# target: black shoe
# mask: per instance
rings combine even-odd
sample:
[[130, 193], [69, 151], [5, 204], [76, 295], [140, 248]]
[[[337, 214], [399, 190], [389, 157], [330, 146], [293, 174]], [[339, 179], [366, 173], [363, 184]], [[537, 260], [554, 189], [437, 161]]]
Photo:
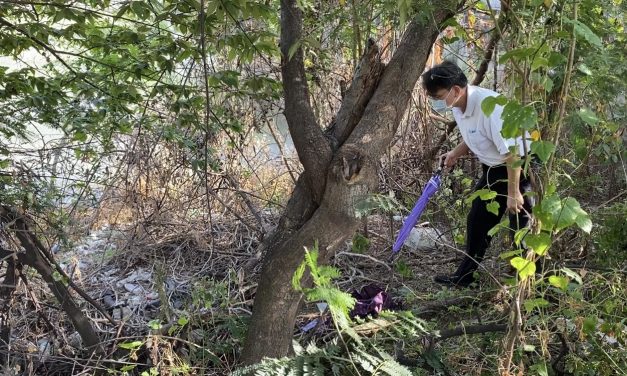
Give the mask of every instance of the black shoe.
[[456, 275], [439, 275], [433, 278], [436, 283], [450, 286], [467, 287], [475, 281], [471, 272], [462, 276]]

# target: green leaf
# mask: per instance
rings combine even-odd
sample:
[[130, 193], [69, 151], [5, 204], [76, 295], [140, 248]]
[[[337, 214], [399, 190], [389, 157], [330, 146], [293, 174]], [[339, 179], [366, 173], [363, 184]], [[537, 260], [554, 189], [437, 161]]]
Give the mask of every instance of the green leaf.
[[593, 73], [589, 67], [582, 63], [578, 65], [577, 69], [581, 72], [589, 76], [593, 74]]
[[572, 279], [574, 279], [579, 285], [583, 284], [582, 278], [579, 274], [572, 270], [568, 268], [565, 267], [560, 269], [561, 273], [562, 272]]
[[482, 200], [485, 201], [494, 199], [497, 195], [497, 192], [486, 188], [484, 188], [476, 191], [471, 194], [465, 201], [469, 204], [478, 197]]
[[584, 39], [592, 45], [598, 48], [602, 48], [602, 42], [600, 38], [585, 24], [578, 20], [571, 20], [565, 17], [565, 22], [569, 24], [573, 25], [575, 33], [579, 36], [583, 37]]
[[534, 71], [542, 67], [548, 67], [549, 63], [547, 58], [541, 56], [537, 56], [533, 61], [531, 65], [531, 71]]
[[306, 266], [305, 261], [303, 261], [296, 270], [292, 278], [292, 287], [297, 291], [302, 291], [301, 282]]
[[531, 56], [536, 52], [536, 48], [530, 47], [529, 48], [525, 48], [513, 49], [503, 54], [499, 59], [499, 63], [504, 63], [510, 59], [519, 60], [523, 60]]
[[76, 131], [75, 131], [73, 135], [73, 139], [74, 141], [85, 142], [87, 139], [87, 135], [84, 131], [78, 130]]
[[553, 67], [563, 65], [566, 61], [567, 63], [567, 58], [563, 55], [559, 53], [555, 52], [551, 52], [548, 59], [548, 63], [550, 67]]
[[580, 205], [576, 199], [571, 197], [565, 198], [562, 203], [562, 209], [559, 214], [559, 216], [557, 221], [556, 230], [560, 230], [576, 223], [579, 225], [581, 222], [581, 229], [589, 233], [591, 228], [591, 222], [589, 222], [588, 215], [583, 209], [581, 209]]
[[181, 326], [185, 326], [189, 321], [188, 317], [182, 316], [177, 320], [178, 325]]
[[590, 334], [595, 333], [598, 320], [599, 319], [595, 316], [589, 316], [584, 319], [583, 322], [582, 328], [585, 333]]
[[542, 362], [531, 366], [530, 369], [530, 370], [535, 372], [535, 375], [540, 376], [549, 376], [547, 366], [545, 362]]
[[370, 240], [366, 237], [359, 233], [356, 233], [353, 238], [352, 241], [352, 251], [358, 253], [362, 253], [366, 251], [370, 245]]
[[521, 133], [520, 130], [525, 129], [529, 130], [534, 128], [537, 122], [537, 114], [534, 108], [529, 105], [523, 106], [516, 101], [511, 100], [504, 107], [501, 117], [503, 120], [503, 126], [501, 133], [505, 139], [516, 138]]
[[536, 298], [534, 299], [530, 299], [523, 302], [526, 311], [529, 312], [536, 308], [546, 307], [549, 306], [549, 302], [546, 300], [542, 298]]
[[125, 342], [118, 344], [118, 347], [123, 348], [121, 349], [133, 350], [137, 349], [142, 346], [144, 342], [142, 341], [133, 341], [131, 342]]
[[488, 231], [488, 235], [493, 237], [494, 236], [502, 229], [508, 229], [509, 221], [509, 220], [506, 215], [505, 218], [502, 219], [500, 223], [496, 225]]
[[578, 226], [580, 229], [589, 234], [591, 232], [592, 228], [592, 222], [588, 215], [582, 216], [584, 215], [581, 215], [577, 217], [575, 221]]
[[492, 201], [486, 205], [486, 210], [487, 208], [488, 212], [495, 214], [493, 215], [498, 215], [500, 205], [499, 204], [497, 201]]
[[520, 246], [521, 243], [523, 239], [528, 234], [530, 230], [528, 227], [525, 227], [518, 230], [514, 233], [514, 243], [519, 246]]
[[498, 192], [487, 189], [485, 190], [482, 189], [479, 195], [480, 199], [485, 201], [488, 200], [494, 199], [497, 195], [497, 193]]
[[554, 286], [560, 289], [565, 291], [568, 285], [569, 280], [567, 277], [561, 276], [553, 275], [549, 277], [549, 283]]
[[547, 162], [550, 156], [556, 149], [553, 143], [549, 141], [538, 140], [531, 143], [531, 153], [536, 154], [543, 163]]
[[534, 262], [525, 259], [521, 257], [514, 257], [509, 263], [516, 269], [521, 280], [523, 280], [530, 276], [534, 275], [536, 270], [536, 266]]
[[534, 206], [532, 210], [534, 215], [540, 220], [543, 230], [549, 231], [553, 231], [556, 225], [558, 217], [562, 207], [560, 199], [557, 194], [547, 194], [540, 203]]
[[513, 256], [517, 256], [522, 254], [525, 251], [522, 249], [516, 249], [510, 251], [504, 252], [500, 254], [499, 253], [499, 258], [501, 258], [503, 260], [507, 259]]
[[585, 122], [590, 125], [594, 125], [598, 123], [600, 121], [599, 120], [594, 112], [587, 108], [580, 108], [578, 112], [578, 116]]
[[482, 101], [481, 106], [482, 110], [486, 116], [490, 116], [493, 112], [497, 104], [498, 105], [504, 106], [508, 102], [507, 98], [501, 95], [496, 97], [492, 96], [487, 97]]
[[552, 79], [548, 77], [544, 77], [546, 78], [542, 81], [543, 88], [544, 86], [545, 91], [550, 92], [552, 89], [554, 85], [554, 83]]
[[541, 256], [545, 255], [548, 249], [551, 244], [551, 235], [545, 232], [542, 232], [538, 234], [528, 234], [525, 239], [525, 244], [533, 250], [537, 254]]
[[291, 60], [294, 55], [296, 52], [301, 46], [302, 41], [301, 40], [297, 40], [292, 46], [291, 45], [288, 51], [288, 60]]

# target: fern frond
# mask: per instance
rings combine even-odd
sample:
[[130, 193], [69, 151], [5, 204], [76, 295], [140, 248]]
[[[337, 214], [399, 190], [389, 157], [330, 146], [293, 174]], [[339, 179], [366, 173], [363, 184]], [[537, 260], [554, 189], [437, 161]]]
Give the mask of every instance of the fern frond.
[[305, 271], [306, 265], [305, 261], [303, 261], [296, 270], [293, 276], [292, 277], [292, 287], [297, 291], [303, 291], [301, 284], [302, 279]]

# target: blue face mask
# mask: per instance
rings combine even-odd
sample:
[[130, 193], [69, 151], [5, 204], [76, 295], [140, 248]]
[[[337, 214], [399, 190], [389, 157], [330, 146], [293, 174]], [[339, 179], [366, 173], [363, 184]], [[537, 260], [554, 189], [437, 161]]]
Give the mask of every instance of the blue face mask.
[[445, 100], [440, 100], [442, 99], [436, 100], [432, 99], [431, 102], [432, 108], [437, 111], [443, 111], [449, 109], [449, 108], [446, 104]]
[[456, 98], [451, 105], [447, 105], [446, 101], [452, 92], [450, 89], [446, 96], [442, 99], [429, 99], [431, 100], [432, 108], [437, 111], [450, 111], [455, 103], [460, 98]]

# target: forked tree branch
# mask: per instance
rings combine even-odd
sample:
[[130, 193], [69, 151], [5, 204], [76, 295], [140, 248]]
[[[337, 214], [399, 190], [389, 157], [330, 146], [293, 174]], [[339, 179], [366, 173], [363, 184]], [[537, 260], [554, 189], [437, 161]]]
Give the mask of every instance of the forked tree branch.
[[307, 81], [305, 73], [303, 56], [302, 11], [299, 7], [296, 0], [281, 0], [281, 40], [280, 44], [282, 55], [281, 67], [284, 93], [285, 107], [284, 113], [287, 120], [289, 130], [300, 161], [304, 167], [304, 173], [315, 202], [320, 202], [326, 181], [326, 170], [332, 155], [332, 151], [316, 119], [311, 106]]

